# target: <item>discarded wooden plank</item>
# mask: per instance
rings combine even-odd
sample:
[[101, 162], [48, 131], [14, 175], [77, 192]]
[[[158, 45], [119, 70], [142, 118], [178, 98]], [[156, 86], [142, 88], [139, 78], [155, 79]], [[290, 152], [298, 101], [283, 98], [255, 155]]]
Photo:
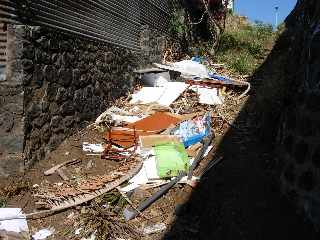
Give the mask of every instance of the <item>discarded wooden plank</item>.
[[68, 181], [69, 180], [69, 176], [68, 178], [67, 176], [61, 168], [59, 169], [56, 170], [56, 171], [61, 178], [65, 181]]
[[76, 159], [72, 159], [74, 160], [69, 160], [55, 166], [44, 172], [44, 175], [49, 176], [47, 175], [52, 175], [54, 173], [60, 168], [68, 164], [75, 164], [80, 162], [80, 160]]

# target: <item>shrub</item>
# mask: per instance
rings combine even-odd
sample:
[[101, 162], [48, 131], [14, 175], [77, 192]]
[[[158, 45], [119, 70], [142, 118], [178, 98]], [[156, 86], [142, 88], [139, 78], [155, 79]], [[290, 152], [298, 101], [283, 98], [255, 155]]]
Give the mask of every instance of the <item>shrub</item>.
[[222, 35], [220, 39], [220, 44], [216, 56], [218, 61], [224, 62], [233, 70], [238, 73], [243, 74], [247, 74], [252, 73], [265, 54], [265, 47], [270, 40], [272, 40], [274, 35], [272, 26], [261, 22], [257, 22], [254, 24], [247, 24], [229, 29], [224, 33]]
[[249, 54], [243, 53], [245, 54], [240, 54], [236, 57], [232, 58], [229, 64], [230, 67], [235, 71], [241, 74], [249, 74], [253, 72], [255, 65], [255, 59]]

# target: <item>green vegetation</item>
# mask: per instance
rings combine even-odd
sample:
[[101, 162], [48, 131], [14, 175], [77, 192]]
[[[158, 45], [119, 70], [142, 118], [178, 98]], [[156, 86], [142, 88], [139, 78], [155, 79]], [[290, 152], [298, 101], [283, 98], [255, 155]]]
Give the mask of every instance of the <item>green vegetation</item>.
[[234, 72], [241, 74], [251, 74], [259, 65], [264, 58], [266, 50], [274, 38], [273, 30], [271, 25], [265, 24], [261, 22], [256, 22], [255, 24], [251, 24], [247, 23], [242, 25], [235, 26], [231, 29], [226, 28], [226, 31], [221, 35], [219, 47], [216, 52], [216, 57], [217, 61], [226, 63]]
[[197, 28], [202, 28], [204, 27], [197, 24], [191, 25], [190, 20], [186, 11], [177, 1], [173, 1], [172, 10], [173, 8], [169, 29], [172, 37], [180, 43], [182, 51], [189, 56], [199, 55], [213, 60], [217, 62], [225, 63], [229, 68], [229, 69], [235, 73], [244, 75], [253, 73], [263, 61], [265, 57], [273, 46], [274, 41], [277, 36], [277, 32], [274, 32], [272, 25], [257, 21], [251, 25], [245, 17], [238, 16], [228, 12], [225, 23], [225, 27], [223, 27], [217, 33], [218, 45], [216, 41], [205, 39], [200, 39], [196, 33]]
[[7, 204], [5, 199], [1, 198], [0, 199], [0, 208], [2, 208], [6, 207], [6, 203]]

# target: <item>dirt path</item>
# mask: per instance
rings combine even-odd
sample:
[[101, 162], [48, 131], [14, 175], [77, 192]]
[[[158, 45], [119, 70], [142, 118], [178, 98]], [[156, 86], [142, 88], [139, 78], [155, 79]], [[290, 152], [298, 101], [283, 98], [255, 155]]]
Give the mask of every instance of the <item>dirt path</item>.
[[[282, 197], [273, 176], [274, 157], [271, 155], [272, 147], [270, 143], [259, 140], [254, 129], [247, 131], [231, 130], [227, 133], [218, 149], [219, 154], [224, 155], [224, 162], [210, 171], [177, 218], [170, 232], [163, 239], [211, 239], [255, 239], [319, 239], [302, 216], [298, 215], [288, 201]], [[236, 121], [238, 126], [248, 121], [250, 117], [242, 109]]]

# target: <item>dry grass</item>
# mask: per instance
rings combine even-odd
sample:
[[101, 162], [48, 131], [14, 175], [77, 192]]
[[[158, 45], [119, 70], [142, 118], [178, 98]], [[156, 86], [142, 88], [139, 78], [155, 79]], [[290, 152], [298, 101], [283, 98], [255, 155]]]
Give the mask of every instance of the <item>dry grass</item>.
[[126, 205], [126, 201], [119, 192], [115, 190], [100, 197], [91, 202], [90, 206], [82, 208], [79, 218], [79, 226], [77, 226], [82, 228], [81, 233], [81, 237], [88, 237], [94, 234], [97, 240], [125, 239], [140, 239], [140, 234], [133, 225], [129, 224], [123, 219], [122, 214], [123, 210]]

